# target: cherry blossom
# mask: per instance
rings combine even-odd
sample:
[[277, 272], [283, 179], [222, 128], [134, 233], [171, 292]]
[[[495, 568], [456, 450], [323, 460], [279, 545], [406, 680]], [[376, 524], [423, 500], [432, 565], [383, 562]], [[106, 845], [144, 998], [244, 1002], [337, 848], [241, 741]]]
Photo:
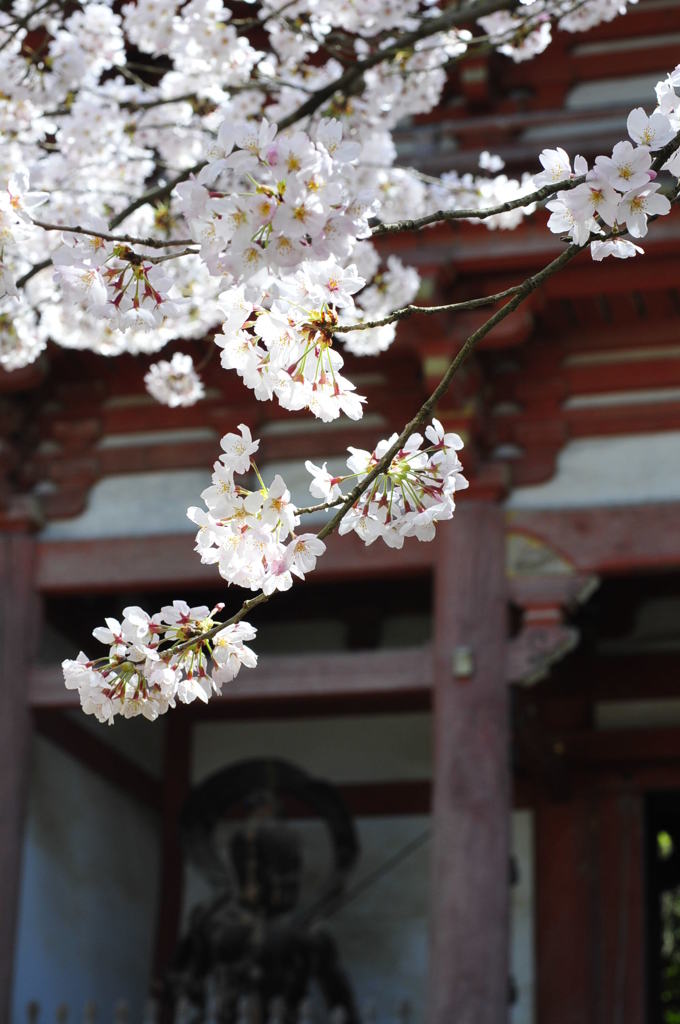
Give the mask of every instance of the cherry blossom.
[[630, 136], [635, 142], [652, 150], [658, 150], [671, 140], [675, 132], [668, 117], [663, 113], [657, 110], [649, 117], [642, 107], [637, 107], [629, 115], [627, 121], [627, 128]]
[[614, 146], [611, 157], [603, 156], [597, 156], [595, 163], [600, 173], [612, 187], [620, 192], [625, 192], [648, 184], [650, 179], [651, 157], [649, 149], [643, 145], [634, 148], [630, 142], [626, 140], [618, 143]]
[[647, 234], [647, 216], [652, 215], [664, 215], [669, 213], [671, 208], [670, 202], [665, 196], [658, 194], [659, 184], [654, 184], [644, 185], [625, 193], [621, 199], [618, 210], [617, 219], [625, 223], [631, 235], [637, 239]]
[[4, 371], [11, 371], [20, 369], [34, 362], [46, 347], [46, 334], [34, 310], [14, 297], [0, 299], [0, 366]]
[[227, 315], [222, 332], [214, 338], [221, 350], [221, 365], [227, 369], [234, 369], [260, 400], [276, 398], [283, 408], [292, 410], [307, 409], [320, 419], [330, 421], [343, 414], [354, 420], [361, 417], [364, 398], [356, 394], [354, 384], [341, 374], [344, 359], [332, 344], [332, 336], [339, 323], [337, 305], [349, 310], [355, 307], [351, 295], [365, 284], [353, 265], [343, 268], [331, 259], [315, 266], [304, 262], [293, 276], [283, 276], [278, 283], [275, 298], [271, 291], [264, 305], [244, 302], [242, 289], [234, 291], [232, 303], [225, 299], [223, 308]]
[[596, 261], [600, 261], [610, 255], [622, 259], [633, 257], [638, 254], [644, 254], [644, 249], [627, 239], [619, 238], [614, 238], [602, 241], [593, 241], [591, 244], [591, 251], [592, 259]]

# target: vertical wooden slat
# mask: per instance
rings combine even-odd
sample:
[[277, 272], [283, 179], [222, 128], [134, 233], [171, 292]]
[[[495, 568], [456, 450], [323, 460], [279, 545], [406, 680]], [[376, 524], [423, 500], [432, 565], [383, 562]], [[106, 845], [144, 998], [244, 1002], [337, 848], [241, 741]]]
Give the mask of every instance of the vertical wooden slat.
[[623, 786], [620, 792], [603, 793], [599, 800], [599, 895], [601, 903], [602, 947], [603, 952], [602, 1011], [598, 1013], [598, 1024], [644, 1024], [645, 959], [643, 886], [644, 870], [642, 861], [644, 840], [643, 811], [642, 798], [632, 788], [627, 791]]
[[490, 502], [462, 501], [453, 523], [440, 526], [436, 587], [434, 718], [433, 860], [432, 864], [430, 1024], [503, 1024], [508, 1015], [509, 861], [510, 786], [508, 689], [505, 680], [506, 610], [505, 587], [504, 528], [501, 509]]
[[13, 958], [20, 886], [23, 828], [27, 790], [31, 725], [28, 698], [28, 664], [33, 648], [37, 615], [37, 605], [33, 588], [34, 538], [23, 532], [0, 532], [0, 1024], [9, 1022], [12, 985]]
[[170, 963], [177, 940], [183, 901], [183, 863], [179, 835], [179, 815], [190, 786], [190, 758], [191, 722], [187, 714], [181, 708], [166, 717], [164, 759], [162, 789], [162, 822], [161, 875], [154, 964], [154, 972], [157, 979], [162, 978]]
[[537, 1024], [600, 1024], [596, 1008], [601, 1001], [600, 894], [598, 863], [599, 826], [595, 801], [589, 797], [579, 796], [566, 802], [540, 801], [536, 813], [536, 908]]

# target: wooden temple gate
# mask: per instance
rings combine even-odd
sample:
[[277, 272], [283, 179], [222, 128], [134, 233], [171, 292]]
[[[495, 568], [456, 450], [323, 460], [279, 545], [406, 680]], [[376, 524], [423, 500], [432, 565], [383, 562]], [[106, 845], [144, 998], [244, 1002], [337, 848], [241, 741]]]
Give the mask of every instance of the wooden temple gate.
[[[595, 267], [584, 258], [552, 281], [492, 334], [459, 377], [438, 416], [466, 436], [465, 464], [473, 485], [432, 545], [409, 543], [401, 553], [333, 537], [311, 584], [429, 577], [434, 597], [432, 643], [412, 650], [362, 650], [264, 659], [247, 681], [239, 677], [209, 714], [248, 717], [301, 713], [432, 708], [435, 740], [432, 784], [395, 782], [343, 787], [350, 806], [365, 812], [388, 807], [433, 815], [430, 993], [430, 1024], [499, 1024], [507, 1019], [509, 813], [513, 803], [535, 813], [536, 913], [536, 1024], [650, 1024], [645, 986], [644, 798], [648, 792], [680, 790], [680, 727], [598, 729], [593, 715], [597, 700], [659, 700], [678, 695], [678, 653], [608, 661], [581, 655], [575, 611], [599, 581], [680, 569], [680, 489], [645, 490], [632, 467], [628, 494], [574, 503], [562, 489], [543, 507], [514, 501], [517, 490], [559, 479], [566, 445], [680, 430], [679, 312], [680, 226], [674, 216], [650, 233], [645, 259]], [[0, 991], [8, 1020], [31, 729], [36, 729], [163, 818], [163, 853], [155, 968], [165, 963], [176, 938], [181, 905], [181, 862], [175, 824], [188, 784], [194, 710], [168, 716], [163, 778], [157, 781], [61, 713], [75, 705], [57, 667], [36, 664], [41, 602], [66, 595], [215, 585], [211, 568], [199, 564], [186, 534], [105, 537], [98, 539], [50, 539], [41, 526], [81, 514], [96, 483], [122, 473], [147, 473], [210, 466], [219, 435], [243, 419], [263, 434], [262, 461], [341, 454], [348, 443], [371, 445], [415, 407], [480, 317], [469, 315], [402, 326], [398, 342], [361, 388], [385, 426], [359, 425], [316, 435], [267, 429], [267, 411], [250, 402], [237, 381], [215, 371], [215, 395], [194, 409], [171, 411], [144, 402], [140, 368], [132, 359], [110, 365], [84, 354], [51, 352], [47, 361], [3, 380], [0, 516]], [[451, 87], [467, 101], [410, 129], [411, 142], [430, 145], [429, 169], [437, 170], [437, 143], [448, 134], [459, 139], [461, 171], [480, 148], [498, 149], [513, 168], [535, 160], [536, 142], [521, 138], [525, 129], [577, 122], [585, 126], [578, 149], [588, 155], [615, 141], [585, 131], [604, 109], [560, 109], [574, 84], [618, 75], [625, 40], [630, 39], [636, 73], [655, 72], [678, 62], [666, 35], [680, 30], [678, 5], [649, 2], [594, 34], [595, 57], [564, 40], [528, 67], [493, 62], [464, 66]], [[435, 302], [500, 291], [552, 256], [560, 245], [537, 219], [513, 234], [490, 233], [479, 227], [437, 228], [390, 246], [434, 283]], [[359, 382], [367, 364], [349, 361], [348, 375]], [[636, 35], [655, 39], [644, 48], [632, 48]], [[184, 432], [168, 444], [158, 438], [166, 431]], [[623, 103], [606, 114], [626, 117]]]

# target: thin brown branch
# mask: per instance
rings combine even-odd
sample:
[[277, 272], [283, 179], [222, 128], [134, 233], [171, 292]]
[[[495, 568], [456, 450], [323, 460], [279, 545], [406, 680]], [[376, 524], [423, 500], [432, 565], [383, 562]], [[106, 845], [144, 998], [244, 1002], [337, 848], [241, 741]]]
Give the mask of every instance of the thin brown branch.
[[481, 209], [464, 209], [440, 210], [416, 219], [411, 219], [385, 224], [377, 224], [370, 233], [375, 237], [415, 230], [438, 222], [475, 219], [481, 220], [533, 204], [539, 203], [561, 191], [571, 190], [586, 180], [585, 174], [569, 179], [546, 185], [524, 196], [494, 206]]
[[[511, 9], [517, 5], [517, 0], [479, 0], [466, 6], [450, 10], [437, 18], [427, 19], [417, 29], [403, 34], [390, 44], [361, 61], [355, 62], [352, 67], [324, 88], [315, 92], [306, 102], [277, 124], [280, 131], [315, 111], [336, 92], [351, 88], [361, 77], [363, 72], [392, 57], [421, 39], [449, 29], [456, 25], [468, 23], [485, 14], [502, 9]], [[201, 161], [181, 171], [171, 179], [150, 189], [131, 202], [110, 220], [108, 226], [110, 230], [118, 226], [134, 211], [154, 201], [167, 198], [176, 186], [198, 172], [206, 165], [207, 161]], [[51, 258], [32, 266], [17, 282], [17, 287], [22, 287], [40, 271], [50, 266]]]
[[22, 28], [27, 28], [31, 20], [44, 10], [55, 5], [58, 0], [46, 0], [23, 16], [11, 23], [8, 27], [13, 29], [8, 36], [0, 45], [0, 52], [2, 52], [16, 37]]
[[153, 264], [159, 264], [174, 259], [189, 255], [197, 255], [200, 251], [197, 249], [186, 248], [181, 250], [173, 252], [160, 256], [144, 256], [140, 258], [144, 261]]
[[425, 421], [432, 413], [437, 403], [446, 392], [453, 378], [477, 345], [494, 327], [505, 319], [534, 291], [546, 280], [572, 260], [585, 246], [571, 245], [552, 261], [517, 287], [515, 294], [505, 305], [469, 336], [451, 362], [439, 383], [415, 415], [406, 425], [394, 443], [386, 453], [349, 493], [337, 512], [317, 534], [318, 539], [323, 539], [336, 530], [341, 521], [361, 495], [380, 474], [384, 472], [407, 440]]
[[500, 292], [486, 296], [437, 306], [419, 306], [410, 304], [394, 311], [381, 319], [348, 325], [340, 325], [333, 334], [340, 336], [346, 333], [384, 326], [407, 318], [417, 313], [429, 315], [475, 309], [490, 305], [510, 296], [517, 292], [520, 286], [513, 286]]
[[[184, 169], [167, 182], [158, 185], [149, 190], [130, 203], [110, 220], [108, 225], [109, 229], [115, 228], [133, 212], [147, 204], [168, 197], [177, 184], [188, 179], [191, 175], [199, 172], [205, 165], [207, 161], [202, 161], [190, 167]], [[22, 287], [34, 276], [51, 265], [52, 259], [46, 259], [32, 267], [16, 281], [16, 287]]]
[[652, 162], [651, 169], [656, 172], [660, 171], [666, 162], [680, 146], [680, 131], [678, 131], [674, 137], [658, 152]]
[[[392, 223], [376, 225], [372, 230], [372, 236], [376, 237], [408, 231], [413, 231], [438, 222], [462, 220], [481, 220], [533, 204], [542, 202], [559, 192], [571, 190], [586, 181], [586, 174], [546, 185], [524, 196], [494, 206], [481, 209], [464, 209], [440, 210], [416, 219], [408, 219]], [[658, 152], [651, 165], [651, 169], [658, 172], [680, 144], [680, 131]]]
[[30, 280], [41, 271], [48, 268], [52, 263], [51, 257], [33, 265], [26, 273], [16, 280], [16, 287], [21, 288]]
[[154, 248], [179, 247], [197, 244], [192, 238], [161, 240], [150, 237], [145, 238], [122, 234], [115, 234], [91, 229], [87, 229], [80, 226], [70, 226], [55, 224], [34, 219], [33, 224], [46, 230], [54, 230], [72, 234], [80, 234], [108, 241]]
[[279, 131], [312, 114], [337, 92], [346, 92], [352, 89], [361, 78], [364, 72], [410, 48], [421, 39], [431, 36], [441, 31], [446, 31], [457, 25], [465, 25], [486, 14], [505, 9], [513, 9], [517, 4], [517, 0], [477, 0], [477, 2], [450, 9], [438, 17], [425, 19], [417, 28], [399, 36], [388, 45], [377, 50], [366, 58], [354, 62], [350, 68], [327, 85], [315, 92], [308, 100], [278, 123]]
[[234, 615], [224, 622], [218, 623], [210, 629], [189, 640], [188, 640], [177, 646], [173, 646], [172, 651], [173, 654], [182, 652], [190, 649], [203, 642], [212, 638], [229, 625], [235, 624], [240, 621], [254, 608], [268, 601], [269, 596], [261, 592], [254, 597], [245, 601]]
[[[515, 288], [515, 293], [505, 305], [494, 313], [478, 329], [471, 333], [451, 361], [440, 381], [412, 419], [407, 423], [393, 444], [384, 455], [344, 498], [335, 514], [315, 535], [322, 540], [334, 532], [344, 517], [361, 495], [389, 465], [411, 435], [422, 426], [446, 392], [456, 374], [472, 353], [481, 340], [513, 312], [536, 290], [549, 278], [562, 269], [582, 251], [590, 245], [590, 240], [581, 246], [572, 243], [558, 256]], [[174, 649], [178, 653], [214, 636], [227, 626], [240, 621], [254, 608], [270, 599], [261, 591], [256, 597], [247, 600], [231, 618]], [[661, 166], [680, 145], [680, 131], [657, 156], [653, 165]], [[604, 237], [619, 237], [627, 233], [625, 228], [615, 228]], [[311, 506], [309, 511], [322, 510], [323, 506]], [[328, 507], [335, 507], [339, 502], [323, 503]]]
[[206, 165], [207, 161], [203, 160], [188, 168], [184, 169], [168, 181], [153, 187], [130, 203], [110, 220], [108, 224], [110, 231], [121, 223], [132, 213], [143, 206], [158, 200], [167, 198], [176, 186], [198, 172]]
[[306, 507], [296, 509], [296, 515], [304, 515], [311, 514], [326, 510], [337, 506], [344, 501], [344, 496], [341, 496], [333, 500]]
[[[432, 413], [437, 403], [447, 390], [454, 376], [469, 357], [477, 344], [511, 313], [548, 278], [561, 269], [586, 247], [571, 245], [552, 261], [517, 287], [515, 296], [469, 336], [450, 364], [440, 382], [414, 416], [406, 425], [392, 446], [376, 464], [356, 485], [343, 500], [334, 516], [315, 535], [322, 540], [334, 532], [344, 517], [361, 495], [381, 473], [385, 471], [406, 441], [425, 421]], [[257, 596], [246, 601], [232, 617], [173, 649], [173, 653], [189, 649], [213, 637], [227, 626], [240, 621], [255, 607], [269, 600], [269, 596], [261, 592]], [[323, 505], [318, 507], [312, 506], [309, 511], [323, 510]], [[339, 503], [325, 503], [327, 508]]]

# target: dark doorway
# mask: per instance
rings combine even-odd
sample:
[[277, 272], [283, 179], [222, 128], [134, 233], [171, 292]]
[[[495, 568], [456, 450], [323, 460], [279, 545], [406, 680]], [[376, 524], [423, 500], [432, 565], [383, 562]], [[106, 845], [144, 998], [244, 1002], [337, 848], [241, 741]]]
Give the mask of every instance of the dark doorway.
[[648, 1024], [680, 1024], [680, 792], [674, 791], [669, 793], [649, 794], [646, 803], [646, 830], [647, 983]]

